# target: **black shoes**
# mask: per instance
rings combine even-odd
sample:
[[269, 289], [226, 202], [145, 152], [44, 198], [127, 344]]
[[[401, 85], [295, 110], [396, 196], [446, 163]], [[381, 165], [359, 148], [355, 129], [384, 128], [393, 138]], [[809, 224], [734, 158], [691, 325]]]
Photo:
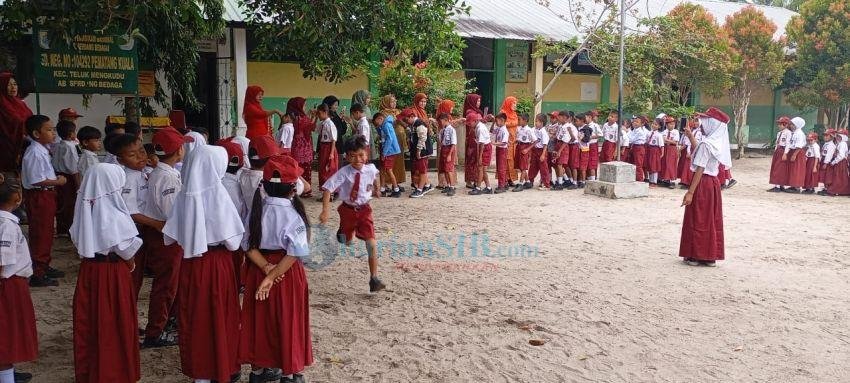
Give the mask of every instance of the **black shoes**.
[[799, 194], [800, 193], [800, 189], [795, 187], [791, 187], [784, 190], [784, 192], [789, 193]]
[[456, 188], [454, 187], [449, 187], [445, 194], [450, 197], [454, 196], [456, 193]]
[[249, 383], [262, 383], [279, 381], [282, 377], [282, 373], [280, 369], [264, 368], [261, 374], [254, 374], [253, 372], [249, 374]]
[[806, 189], [804, 190], [803, 190], [802, 194], [814, 194], [815, 192], [815, 190], [813, 189]]
[[146, 336], [144, 340], [141, 344], [141, 349], [168, 347], [176, 346], [178, 342], [176, 335], [172, 335], [164, 331], [160, 336], [152, 338]]
[[393, 191], [389, 196], [392, 198], [399, 198], [401, 195], [401, 190], [396, 190], [398, 191]]
[[734, 179], [730, 179], [728, 183], [727, 188], [731, 188], [737, 184], [738, 182]]
[[40, 277], [34, 275], [30, 277], [29, 283], [30, 287], [55, 287], [59, 285], [58, 281], [49, 277], [45, 276]]
[[15, 383], [27, 383], [31, 380], [32, 380], [33, 375], [29, 373], [19, 372], [15, 371], [14, 374], [14, 379]]
[[523, 186], [524, 189], [532, 189], [533, 187], [533, 183], [531, 182], [526, 182]]
[[284, 377], [279, 381], [282, 383], [306, 383], [305, 379], [304, 379], [303, 375], [299, 374], [295, 374], [291, 377]]
[[494, 189], [493, 194], [499, 194], [503, 193], [507, 191], [507, 187], [496, 187], [498, 188]]
[[387, 286], [376, 277], [371, 277], [369, 281], [369, 283], [370, 293], [374, 293], [385, 289], [386, 287]]
[[54, 279], [63, 278], [65, 277], [65, 273], [49, 266], [48, 267], [45, 273], [46, 277]]
[[518, 184], [513, 188], [512, 192], [520, 192], [526, 189], [523, 185], [524, 184]]

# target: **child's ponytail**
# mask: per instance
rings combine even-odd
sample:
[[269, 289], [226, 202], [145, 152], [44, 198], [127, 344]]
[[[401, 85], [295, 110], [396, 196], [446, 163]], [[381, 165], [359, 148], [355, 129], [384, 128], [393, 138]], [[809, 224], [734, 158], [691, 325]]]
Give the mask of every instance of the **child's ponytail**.
[[258, 186], [253, 197], [251, 212], [249, 218], [249, 229], [248, 250], [259, 249], [262, 237], [262, 229], [261, 225], [262, 223], [263, 207], [261, 191], [259, 186]]
[[310, 240], [311, 236], [311, 228], [310, 221], [306, 212], [305, 206], [301, 198], [300, 199], [296, 192], [292, 199], [292, 204], [294, 208], [304, 222], [306, 229], [308, 240]]

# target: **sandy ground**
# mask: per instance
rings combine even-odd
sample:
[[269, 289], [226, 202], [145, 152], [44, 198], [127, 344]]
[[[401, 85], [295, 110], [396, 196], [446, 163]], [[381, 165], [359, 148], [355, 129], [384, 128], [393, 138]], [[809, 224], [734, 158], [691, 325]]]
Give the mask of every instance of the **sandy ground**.
[[[850, 377], [850, 265], [846, 229], [850, 199], [765, 193], [769, 158], [737, 160], [732, 173], [741, 183], [724, 194], [727, 260], [715, 268], [685, 266], [677, 256], [681, 219], [681, 190], [653, 189], [647, 199], [611, 201], [584, 195], [579, 191], [543, 192], [535, 190], [492, 196], [471, 197], [462, 193], [452, 199], [433, 192], [421, 200], [383, 199], [374, 202], [376, 230], [389, 254], [390, 238], [398, 244], [392, 258], [382, 257], [382, 276], [390, 289], [373, 297], [367, 294], [367, 266], [364, 258], [338, 257], [329, 266], [308, 272], [315, 362], [305, 375], [312, 382], [733, 382], [841, 382]], [[71, 304], [78, 263], [66, 238], [58, 242], [55, 266], [69, 273], [59, 288], [33, 290], [40, 340], [40, 360], [18, 367], [36, 374], [35, 382], [72, 382]], [[142, 351], [142, 382], [183, 382], [176, 348]], [[309, 201], [310, 217], [318, 217], [320, 203]], [[432, 254], [427, 244], [406, 247], [405, 242], [434, 241]], [[318, 246], [322, 232], [317, 230], [316, 253], [327, 253], [328, 247]], [[145, 323], [146, 300], [138, 304]], [[458, 256], [457, 243], [463, 239], [463, 256]], [[477, 232], [476, 251], [469, 243]], [[545, 341], [541, 346], [530, 345], [529, 340]], [[334, 211], [330, 223], [334, 228], [338, 221]], [[532, 250], [518, 255], [523, 244]]]

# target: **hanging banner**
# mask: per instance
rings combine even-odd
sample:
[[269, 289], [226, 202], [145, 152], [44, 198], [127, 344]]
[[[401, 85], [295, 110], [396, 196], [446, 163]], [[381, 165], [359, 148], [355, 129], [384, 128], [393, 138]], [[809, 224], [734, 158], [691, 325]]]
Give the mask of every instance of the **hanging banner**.
[[69, 46], [63, 43], [50, 41], [47, 32], [39, 30], [34, 33], [35, 37], [35, 75], [36, 91], [43, 93], [102, 94], [136, 94], [139, 85], [138, 56], [134, 40], [120, 36], [93, 34], [95, 33], [73, 35]]
[[506, 82], [513, 82], [524, 83], [528, 81], [528, 73], [529, 69], [528, 65], [529, 59], [529, 45], [528, 41], [509, 40], [506, 43]]

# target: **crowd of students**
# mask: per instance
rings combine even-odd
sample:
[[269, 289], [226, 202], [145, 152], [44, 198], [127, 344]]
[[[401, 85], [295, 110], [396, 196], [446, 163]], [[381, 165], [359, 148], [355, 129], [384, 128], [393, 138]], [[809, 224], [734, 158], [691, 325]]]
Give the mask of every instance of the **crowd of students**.
[[[819, 144], [818, 133], [812, 131], [808, 135], [803, 132], [805, 122], [801, 117], [790, 118], [782, 116], [776, 121], [780, 129], [776, 136], [775, 145], [770, 172], [769, 182], [774, 186], [768, 192], [780, 192], [814, 194], [829, 196], [850, 195], [850, 173], [848, 173], [848, 130], [827, 129], [823, 134], [823, 148]], [[821, 189], [816, 191], [822, 185]]]

